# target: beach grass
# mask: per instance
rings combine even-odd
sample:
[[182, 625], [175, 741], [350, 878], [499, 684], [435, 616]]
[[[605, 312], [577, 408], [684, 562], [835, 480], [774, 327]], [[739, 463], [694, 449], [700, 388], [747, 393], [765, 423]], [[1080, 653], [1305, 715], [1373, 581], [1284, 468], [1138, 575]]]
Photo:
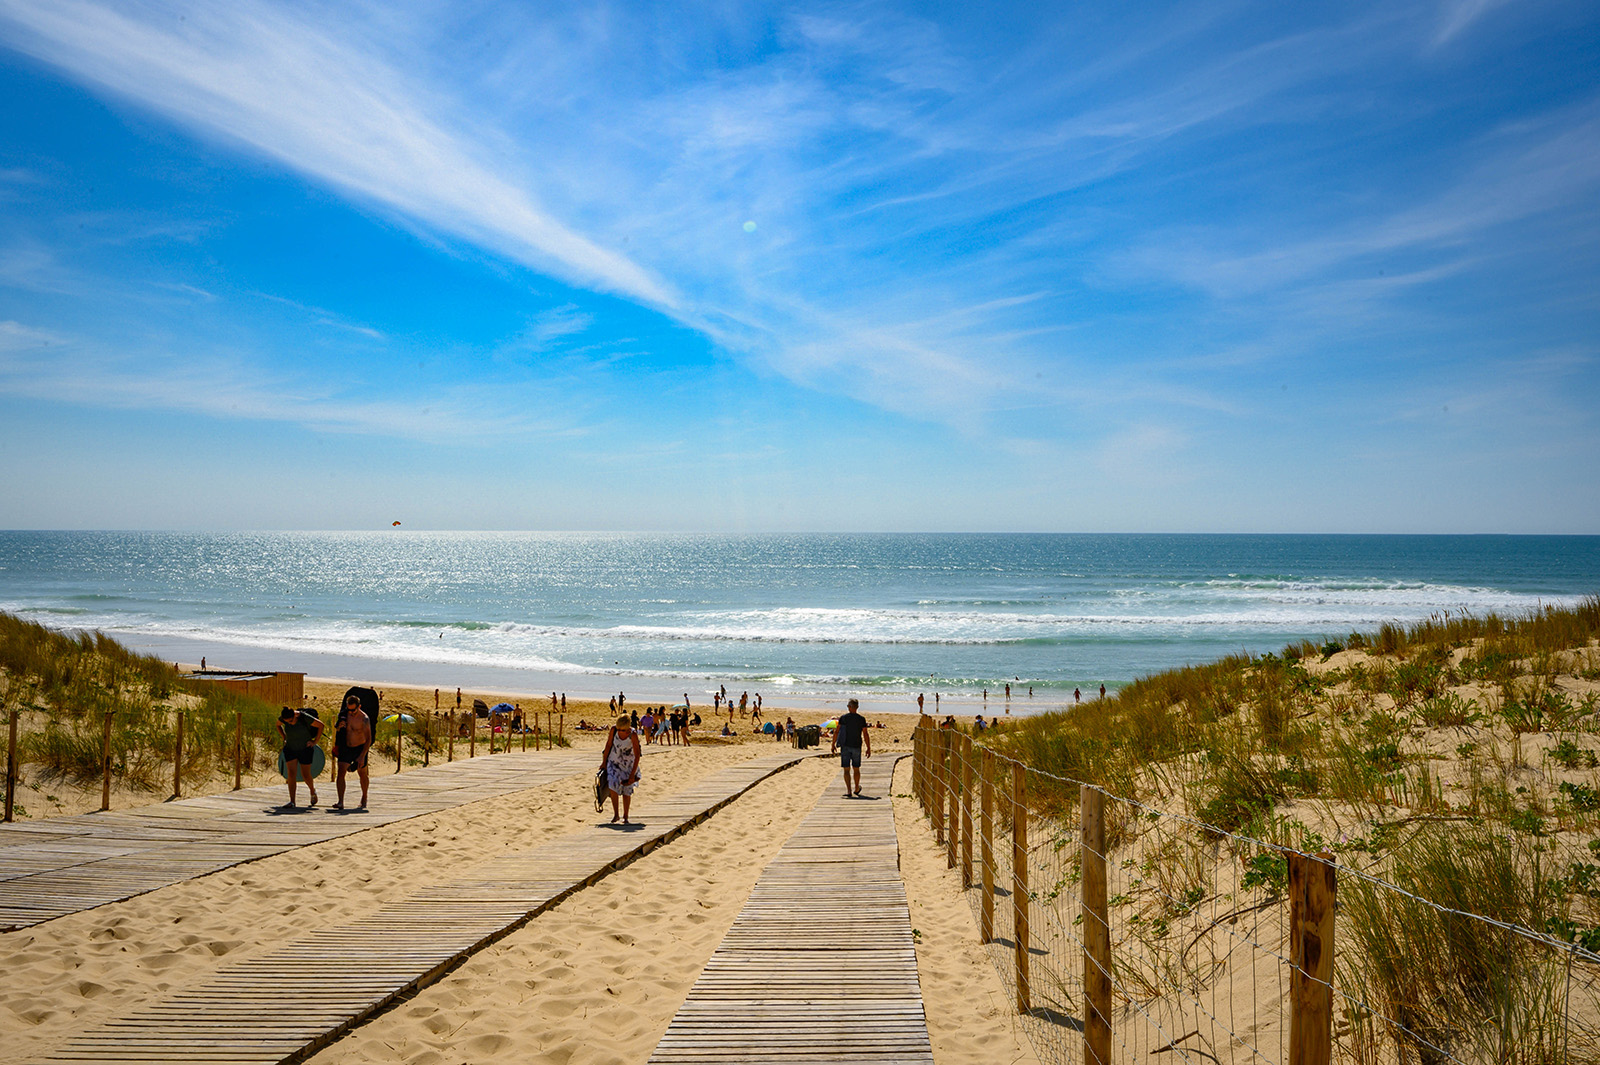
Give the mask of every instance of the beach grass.
[[999, 722], [981, 741], [1055, 777], [1032, 775], [1027, 800], [1047, 818], [1069, 815], [1078, 780], [1210, 827], [1188, 832], [1187, 854], [1216, 856], [1215, 879], [1225, 880], [1223, 853], [1251, 865], [1245, 879], [1269, 883], [1276, 873], [1250, 843], [1332, 851], [1341, 862], [1387, 882], [1343, 875], [1337, 985], [1356, 1003], [1343, 1018], [1342, 1053], [1357, 1061], [1449, 1060], [1572, 1061], [1570, 1039], [1594, 1037], [1593, 1018], [1573, 1019], [1564, 996], [1571, 958], [1550, 939], [1600, 951], [1600, 597], [1588, 597], [1571, 608], [1546, 607], [1518, 617], [1456, 615], [1287, 646], [1281, 654], [1242, 656], [1144, 678], [1116, 694], [1061, 713]]

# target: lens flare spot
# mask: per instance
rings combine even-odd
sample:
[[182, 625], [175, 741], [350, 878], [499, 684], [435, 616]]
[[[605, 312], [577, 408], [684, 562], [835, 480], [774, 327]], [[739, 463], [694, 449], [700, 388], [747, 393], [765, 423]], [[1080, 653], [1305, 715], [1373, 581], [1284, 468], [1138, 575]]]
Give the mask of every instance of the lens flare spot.
[[756, 231], [758, 225], [752, 220], [748, 220], [743, 223], [743, 230], [748, 233], [752, 233]]

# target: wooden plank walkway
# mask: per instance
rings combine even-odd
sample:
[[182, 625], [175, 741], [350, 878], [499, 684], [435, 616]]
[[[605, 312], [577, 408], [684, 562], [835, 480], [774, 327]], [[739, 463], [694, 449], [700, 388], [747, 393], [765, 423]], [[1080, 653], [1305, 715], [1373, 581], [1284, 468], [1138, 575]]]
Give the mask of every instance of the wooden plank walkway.
[[862, 769], [862, 789], [872, 800], [844, 799], [842, 782], [830, 788], [759, 878], [750, 898], [674, 1018], [650, 1060], [653, 1065], [732, 1065], [747, 1062], [849, 1063], [853, 1065], [932, 1065], [932, 1051], [922, 1002], [906, 894], [900, 873], [890, 789], [897, 754], [868, 758]]
[[642, 823], [627, 827], [599, 824], [534, 848], [488, 860], [462, 876], [415, 893], [343, 928], [323, 930], [222, 968], [212, 975], [132, 1014], [76, 1036], [40, 1060], [51, 1063], [231, 1063], [235, 1065], [278, 1065], [310, 1054], [408, 992], [432, 982], [473, 954], [577, 891], [697, 824], [762, 780], [810, 755], [789, 750], [718, 770], [687, 789], [657, 802], [635, 804], [634, 814]]
[[[592, 773], [598, 753], [566, 750], [484, 756], [391, 775], [374, 774], [368, 811], [331, 812], [332, 781], [322, 780], [322, 806], [292, 810], [279, 808], [287, 793], [282, 783], [126, 810], [0, 825], [0, 931], [10, 931], [123, 899], [299, 847], [547, 784], [578, 773]], [[348, 791], [359, 801], [359, 782], [351, 777]]]

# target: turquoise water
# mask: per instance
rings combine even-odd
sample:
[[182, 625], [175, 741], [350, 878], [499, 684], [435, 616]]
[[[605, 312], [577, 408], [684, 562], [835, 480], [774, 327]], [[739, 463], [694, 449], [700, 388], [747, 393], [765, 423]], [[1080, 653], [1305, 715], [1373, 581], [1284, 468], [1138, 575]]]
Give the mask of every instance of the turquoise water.
[[0, 533], [0, 608], [61, 628], [97, 628], [166, 657], [257, 665], [327, 674], [331, 662], [370, 679], [474, 685], [478, 678], [527, 679], [527, 690], [547, 690], [550, 676], [572, 679], [564, 689], [704, 692], [716, 686], [825, 697], [846, 688], [970, 693], [1012, 682], [1057, 697], [1075, 687], [1116, 686], [1148, 673], [1236, 652], [1278, 650], [1291, 640], [1326, 638], [1450, 610], [1517, 612], [1600, 592], [1600, 537], [1153, 535], [725, 535], [394, 533]]

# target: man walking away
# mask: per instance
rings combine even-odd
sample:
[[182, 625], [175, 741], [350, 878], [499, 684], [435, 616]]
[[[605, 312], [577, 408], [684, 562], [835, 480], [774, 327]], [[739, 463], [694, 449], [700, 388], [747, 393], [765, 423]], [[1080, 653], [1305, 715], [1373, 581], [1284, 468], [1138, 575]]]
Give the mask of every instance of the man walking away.
[[848, 701], [846, 714], [840, 717], [835, 731], [831, 752], [840, 752], [847, 797], [861, 797], [860, 769], [863, 756], [870, 757], [870, 735], [866, 719], [859, 712], [859, 701], [853, 698]]

